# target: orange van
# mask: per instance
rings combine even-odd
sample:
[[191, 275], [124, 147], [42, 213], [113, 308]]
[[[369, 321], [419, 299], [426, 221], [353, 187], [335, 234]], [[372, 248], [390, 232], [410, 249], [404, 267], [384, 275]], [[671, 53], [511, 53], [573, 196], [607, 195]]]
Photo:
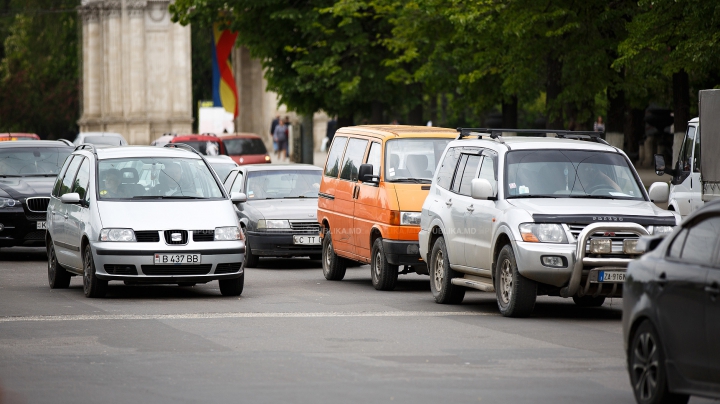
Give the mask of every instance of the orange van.
[[[398, 275], [412, 272], [427, 274], [427, 267], [419, 253], [418, 235], [421, 209], [429, 190], [433, 174], [447, 144], [458, 136], [455, 130], [434, 127], [389, 125], [385, 126], [360, 126], [346, 127], [337, 131], [330, 146], [320, 187], [318, 203], [318, 221], [321, 225], [323, 274], [327, 280], [343, 280], [348, 262], [370, 263], [372, 283], [377, 290], [394, 290]], [[399, 266], [405, 267], [399, 272]]]

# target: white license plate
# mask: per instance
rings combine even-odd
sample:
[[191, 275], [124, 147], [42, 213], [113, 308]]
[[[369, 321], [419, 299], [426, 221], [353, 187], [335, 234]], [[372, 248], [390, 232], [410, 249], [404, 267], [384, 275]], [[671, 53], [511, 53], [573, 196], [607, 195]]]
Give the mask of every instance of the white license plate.
[[36, 223], [37, 229], [46, 230], [46, 221], [39, 221], [37, 222]]
[[626, 272], [617, 271], [598, 271], [598, 282], [619, 283], [625, 281]]
[[154, 256], [154, 264], [167, 265], [184, 265], [201, 264], [201, 254], [157, 254], [157, 252]]
[[320, 239], [319, 235], [317, 236], [309, 236], [297, 235], [293, 235], [293, 243], [297, 245], [320, 245]]

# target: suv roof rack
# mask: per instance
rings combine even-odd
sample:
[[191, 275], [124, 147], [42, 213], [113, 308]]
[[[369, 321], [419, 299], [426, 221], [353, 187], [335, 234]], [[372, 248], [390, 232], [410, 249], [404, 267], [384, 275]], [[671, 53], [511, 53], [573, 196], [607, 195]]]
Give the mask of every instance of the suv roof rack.
[[610, 144], [600, 137], [603, 132], [587, 131], [574, 131], [566, 130], [544, 129], [518, 129], [496, 128], [459, 128], [456, 129], [459, 133], [457, 139], [461, 139], [465, 137], [470, 136], [473, 132], [477, 133], [478, 138], [482, 138], [484, 134], [479, 132], [489, 133], [489, 138], [499, 140], [504, 132], [523, 133], [533, 135], [540, 137], [544, 137], [548, 134], [556, 134], [557, 138], [580, 140], [591, 141], [608, 145]]
[[80, 150], [91, 149], [92, 153], [97, 156], [96, 149], [95, 145], [93, 144], [88, 143], [84, 143], [75, 147], [74, 151]]

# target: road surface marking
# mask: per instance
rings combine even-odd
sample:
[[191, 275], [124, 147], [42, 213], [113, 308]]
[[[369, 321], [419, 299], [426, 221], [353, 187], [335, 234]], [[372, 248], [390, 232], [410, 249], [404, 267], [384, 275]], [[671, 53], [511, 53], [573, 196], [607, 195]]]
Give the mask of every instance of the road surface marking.
[[59, 321], [119, 320], [160, 320], [193, 319], [264, 318], [321, 318], [344, 317], [433, 317], [456, 316], [498, 316], [498, 313], [471, 312], [467, 311], [457, 312], [433, 312], [411, 311], [386, 311], [384, 312], [265, 312], [209, 313], [161, 314], [143, 314], [69, 315], [35, 316], [16, 316], [0, 317], [0, 323], [8, 322]]

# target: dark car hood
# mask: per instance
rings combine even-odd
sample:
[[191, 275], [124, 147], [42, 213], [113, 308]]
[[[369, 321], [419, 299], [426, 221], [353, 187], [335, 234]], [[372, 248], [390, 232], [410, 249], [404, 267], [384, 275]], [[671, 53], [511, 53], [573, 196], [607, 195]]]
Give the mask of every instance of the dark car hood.
[[50, 196], [52, 189], [56, 180], [55, 176], [50, 177], [28, 177], [6, 178], [0, 178], [0, 188], [8, 194], [11, 198], [16, 199], [39, 196]]
[[244, 212], [248, 217], [254, 220], [265, 219], [279, 219], [315, 221], [317, 216], [318, 198], [300, 198], [296, 199], [292, 199], [249, 200], [243, 204]]

